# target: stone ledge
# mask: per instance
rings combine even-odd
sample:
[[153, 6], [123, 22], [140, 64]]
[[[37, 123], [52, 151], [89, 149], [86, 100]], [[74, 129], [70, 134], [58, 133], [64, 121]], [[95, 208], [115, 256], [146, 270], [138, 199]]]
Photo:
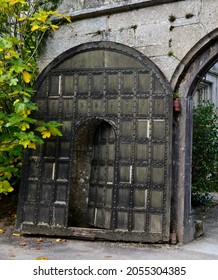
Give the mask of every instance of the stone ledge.
[[184, 0], [130, 0], [126, 1], [120, 1], [116, 3], [114, 3], [115, 1], [109, 4], [105, 5], [103, 1], [97, 1], [96, 5], [94, 5], [94, 7], [89, 8], [87, 4], [80, 5], [82, 4], [80, 4], [76, 6], [80, 6], [75, 10], [65, 3], [66, 1], [63, 2], [58, 9], [60, 13], [62, 13], [66, 14], [71, 17], [72, 21], [96, 17], [100, 16], [107, 15], [129, 11], [136, 9], [139, 9], [168, 3], [186, 1]]

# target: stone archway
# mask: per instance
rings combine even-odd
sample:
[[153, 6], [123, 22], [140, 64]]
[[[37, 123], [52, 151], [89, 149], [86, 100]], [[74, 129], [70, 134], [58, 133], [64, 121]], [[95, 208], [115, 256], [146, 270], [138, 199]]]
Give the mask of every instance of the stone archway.
[[191, 184], [192, 180], [191, 176], [192, 164], [192, 140], [193, 126], [192, 121], [193, 107], [192, 96], [198, 84], [206, 73], [218, 59], [218, 44], [217, 40], [218, 36], [218, 28], [200, 40], [189, 52], [183, 59], [177, 68], [171, 80], [171, 85], [174, 92], [179, 92], [182, 111], [180, 115], [175, 118], [174, 127], [174, 141], [173, 139], [174, 147], [174, 188], [173, 192], [174, 202], [174, 210], [172, 214], [172, 219], [177, 220], [176, 229], [178, 240], [183, 243], [186, 243], [193, 240], [195, 227], [194, 224], [194, 214], [191, 205]]
[[[18, 226], [24, 232], [56, 234], [79, 236], [82, 232], [74, 227], [82, 227], [87, 224], [96, 227], [93, 231], [86, 228], [85, 233], [90, 232], [93, 237], [116, 240], [147, 242], [168, 242], [170, 237], [171, 192], [172, 180], [172, 93], [168, 83], [161, 71], [146, 57], [132, 48], [119, 44], [108, 42], [97, 42], [81, 45], [66, 52], [52, 62], [41, 74], [37, 82], [37, 93], [35, 97], [39, 110], [36, 114], [36, 119], [51, 120], [59, 120], [62, 124], [63, 137], [49, 140], [48, 145], [52, 151], [48, 156], [48, 150], [46, 145], [33, 155], [29, 150], [24, 165], [24, 173], [18, 217]], [[95, 176], [88, 180], [89, 196], [81, 194], [83, 179], [80, 170], [88, 174], [89, 168]], [[91, 155], [89, 149], [91, 143], [89, 134], [95, 138], [91, 149], [95, 150], [93, 163], [89, 165]], [[110, 134], [112, 125], [116, 133], [116, 145], [114, 133]], [[87, 138], [81, 138], [85, 128]], [[28, 195], [34, 189], [37, 196]], [[80, 200], [77, 196], [81, 197], [81, 204], [73, 205]], [[80, 167], [85, 158], [84, 170]], [[88, 208], [89, 218], [84, 213]], [[71, 204], [70, 193], [74, 196]], [[74, 189], [81, 190], [72, 192], [72, 185]], [[75, 212], [78, 207], [83, 211]], [[34, 175], [38, 169], [38, 177]], [[72, 220], [73, 228], [69, 226]], [[98, 122], [103, 119], [106, 123]], [[98, 142], [94, 136], [95, 131]], [[95, 193], [96, 198], [90, 193]], [[96, 124], [101, 125], [97, 129]], [[88, 191], [84, 186], [84, 192]], [[81, 215], [81, 219], [76, 217]]]

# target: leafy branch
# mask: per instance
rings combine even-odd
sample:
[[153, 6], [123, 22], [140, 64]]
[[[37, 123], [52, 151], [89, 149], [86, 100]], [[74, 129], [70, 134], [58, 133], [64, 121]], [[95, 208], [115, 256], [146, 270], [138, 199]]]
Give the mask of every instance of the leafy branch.
[[58, 24], [52, 23], [52, 17], [64, 17], [67, 21], [71, 21], [67, 16], [59, 14], [55, 9], [60, 1], [36, 0], [1, 0], [0, 3], [0, 193], [6, 194], [12, 191], [19, 178], [21, 168], [21, 164], [23, 149], [36, 149], [36, 146], [42, 144], [44, 139], [53, 136], [62, 136], [58, 128], [60, 124], [53, 122], [38, 122], [32, 117], [32, 113], [38, 109], [36, 105], [31, 101], [34, 94], [33, 85], [37, 75], [38, 69], [36, 61], [40, 53], [43, 41], [51, 32], [55, 32], [58, 28]]

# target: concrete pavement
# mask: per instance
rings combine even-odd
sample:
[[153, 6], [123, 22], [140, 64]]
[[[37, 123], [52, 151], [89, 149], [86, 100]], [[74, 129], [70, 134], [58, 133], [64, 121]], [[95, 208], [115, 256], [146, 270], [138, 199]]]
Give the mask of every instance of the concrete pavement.
[[12, 225], [8, 226], [0, 225], [5, 231], [4, 233], [0, 234], [0, 260], [34, 260], [38, 258], [47, 258], [51, 260], [115, 260], [119, 259], [126, 260], [171, 260], [218, 260], [218, 202], [211, 208], [205, 208], [200, 211], [196, 211], [197, 218], [203, 220], [204, 226], [204, 235], [188, 244], [181, 245], [157, 244], [153, 245], [149, 244], [129, 243], [90, 241], [86, 241], [46, 237], [32, 236], [13, 236], [14, 226]]

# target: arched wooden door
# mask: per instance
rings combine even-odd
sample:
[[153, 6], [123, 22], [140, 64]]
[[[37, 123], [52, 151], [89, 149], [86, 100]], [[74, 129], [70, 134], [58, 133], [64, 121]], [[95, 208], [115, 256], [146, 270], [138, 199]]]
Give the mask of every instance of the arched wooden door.
[[[86, 170], [92, 169], [88, 184], [89, 190], [87, 206], [88, 210], [88, 222], [92, 227], [108, 229], [108, 233], [104, 233], [103, 238], [120, 240], [152, 242], [169, 241], [170, 223], [172, 171], [171, 149], [172, 133], [172, 95], [169, 85], [160, 70], [146, 57], [139, 52], [126, 46], [109, 42], [97, 42], [79, 46], [65, 53], [51, 64], [38, 81], [38, 89], [35, 99], [39, 109], [35, 117], [40, 120], [56, 120], [62, 123], [63, 137], [50, 139], [44, 146], [33, 153], [30, 151], [25, 158], [18, 217], [18, 225], [24, 230], [41, 233], [42, 229], [54, 235], [54, 228], [68, 227], [69, 206], [70, 196], [75, 185], [72, 179], [76, 171], [75, 181], [80, 182], [85, 181], [84, 175], [83, 156], [75, 157], [75, 154], [82, 154], [86, 160]], [[92, 145], [93, 156], [89, 164], [89, 158], [85, 155], [89, 148], [90, 142], [83, 141], [82, 152], [79, 137], [75, 146], [73, 141], [78, 129], [82, 123], [92, 124], [93, 120], [100, 120], [96, 129]]]
[[114, 131], [111, 125], [106, 122], [102, 122], [98, 127], [94, 135], [92, 151], [91, 172], [90, 184], [88, 202], [88, 209], [89, 225], [96, 227], [110, 229], [111, 227], [112, 212], [113, 202], [114, 176], [115, 168], [115, 140], [116, 140]]

